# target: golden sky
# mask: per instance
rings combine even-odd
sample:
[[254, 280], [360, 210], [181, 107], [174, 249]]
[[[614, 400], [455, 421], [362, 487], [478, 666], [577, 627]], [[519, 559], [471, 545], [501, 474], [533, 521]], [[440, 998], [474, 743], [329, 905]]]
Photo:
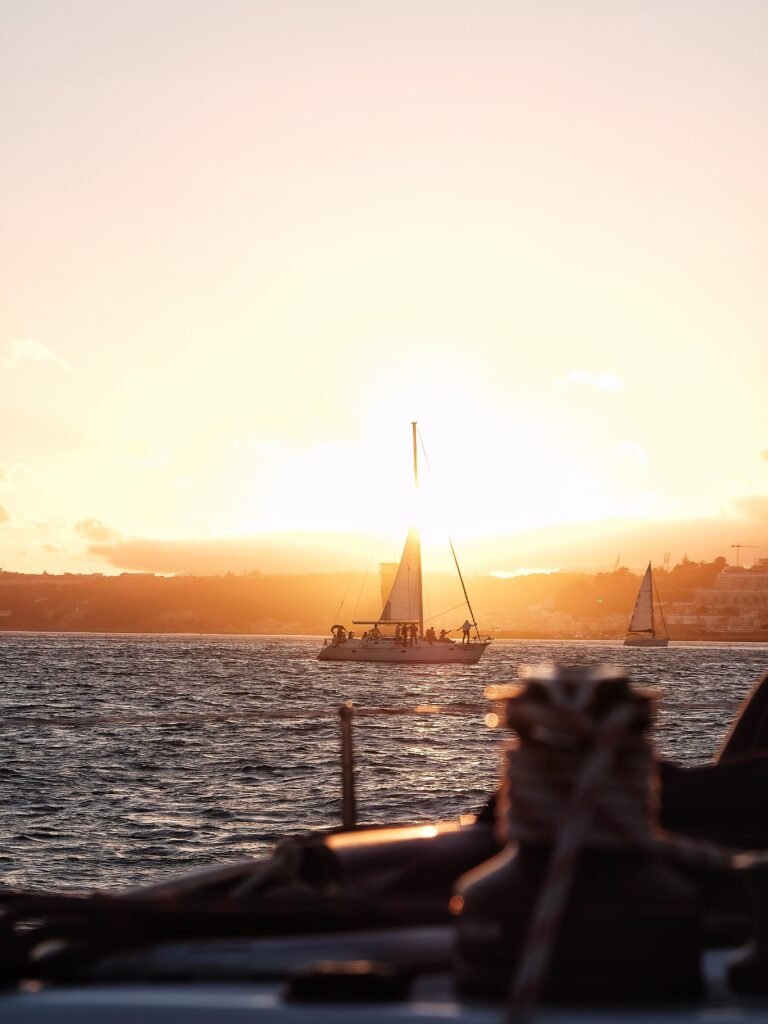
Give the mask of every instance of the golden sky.
[[349, 568], [369, 542], [392, 558], [409, 515], [410, 420], [419, 419], [434, 473], [423, 511], [449, 525], [476, 571], [606, 565], [621, 551], [625, 564], [725, 554], [736, 540], [765, 546], [742, 552], [742, 561], [768, 555], [766, 272], [768, 265], [768, 4], [746, 0], [500, 2], [313, 0], [24, 1], [0, 6], [0, 567], [23, 571]]

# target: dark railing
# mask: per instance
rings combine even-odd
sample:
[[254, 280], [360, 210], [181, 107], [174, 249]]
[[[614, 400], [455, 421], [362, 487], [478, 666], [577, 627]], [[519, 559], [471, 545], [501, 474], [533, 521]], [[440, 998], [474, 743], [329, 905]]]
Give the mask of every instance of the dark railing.
[[[278, 711], [258, 710], [254, 711], [164, 712], [153, 714], [120, 714], [57, 716], [8, 715], [0, 719], [0, 728], [25, 727], [83, 728], [102, 726], [149, 726], [234, 721], [285, 721], [293, 719], [306, 719], [317, 712], [285, 710]], [[342, 826], [350, 830], [357, 826], [357, 809], [355, 785], [355, 751], [353, 725], [355, 719], [391, 716], [451, 715], [460, 716], [476, 712], [488, 712], [488, 704], [464, 702], [399, 706], [359, 706], [347, 700], [338, 709], [340, 728], [341, 790]], [[330, 709], [323, 714], [330, 716], [334, 713]]]
[[488, 704], [461, 702], [445, 704], [422, 704], [406, 706], [379, 706], [373, 707], [355, 706], [351, 700], [339, 706], [341, 751], [342, 787], [342, 824], [344, 828], [351, 829], [357, 826], [357, 809], [355, 787], [355, 752], [353, 732], [354, 718], [389, 716], [437, 715], [463, 715], [475, 712], [488, 712]]

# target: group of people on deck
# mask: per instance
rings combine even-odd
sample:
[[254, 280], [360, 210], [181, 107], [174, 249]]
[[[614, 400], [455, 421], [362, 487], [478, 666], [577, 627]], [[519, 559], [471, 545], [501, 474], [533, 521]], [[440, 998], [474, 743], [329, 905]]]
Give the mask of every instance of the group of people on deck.
[[[395, 630], [394, 639], [413, 646], [419, 637], [419, 625], [415, 623], [398, 623]], [[448, 634], [453, 631], [441, 630], [438, 636], [433, 626], [429, 626], [422, 637], [430, 645], [437, 643], [452, 643]], [[355, 636], [351, 630], [348, 634], [343, 626], [334, 626], [332, 630], [334, 644], [340, 644]], [[466, 619], [460, 628], [462, 632], [462, 644], [469, 644], [472, 624]], [[382, 637], [378, 624], [374, 624], [371, 630], [363, 633], [362, 639], [378, 639]]]
[[437, 636], [434, 628], [430, 627], [425, 631], [424, 638], [429, 645], [438, 642], [450, 642], [450, 639], [446, 630], [441, 630], [439, 636]]
[[414, 642], [418, 639], [419, 631], [417, 622], [409, 624], [397, 624], [395, 631], [395, 641], [401, 640], [404, 643], [409, 642], [410, 646], [413, 646]]

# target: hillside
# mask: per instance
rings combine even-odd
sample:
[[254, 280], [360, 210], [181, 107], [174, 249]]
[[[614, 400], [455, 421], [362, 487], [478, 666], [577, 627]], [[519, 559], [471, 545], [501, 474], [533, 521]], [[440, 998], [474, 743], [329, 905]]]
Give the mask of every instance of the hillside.
[[[104, 575], [30, 575], [4, 572], [0, 574], [0, 630], [139, 632], [251, 633], [326, 634], [332, 622], [374, 618], [381, 606], [377, 574], [331, 574], [188, 576], [165, 577], [141, 574]], [[506, 579], [480, 575], [467, 581], [473, 605], [483, 633], [537, 636], [618, 636], [624, 631], [640, 578], [623, 567], [615, 572], [592, 575], [571, 573], [537, 574]], [[664, 605], [691, 601], [697, 589], [709, 587], [725, 564], [724, 558], [711, 563], [685, 562], [668, 572], [656, 570], [657, 583]], [[464, 616], [461, 591], [455, 578], [436, 574], [425, 578], [425, 617], [439, 628], [455, 628]]]

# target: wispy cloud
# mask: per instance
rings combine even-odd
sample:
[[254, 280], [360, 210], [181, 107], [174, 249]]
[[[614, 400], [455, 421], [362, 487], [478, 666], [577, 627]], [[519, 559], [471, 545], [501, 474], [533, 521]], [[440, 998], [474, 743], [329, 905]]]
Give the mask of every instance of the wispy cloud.
[[764, 449], [761, 453], [761, 459], [767, 461], [768, 461], [768, 449]]
[[30, 338], [13, 339], [5, 344], [0, 355], [0, 362], [7, 370], [26, 362], [42, 364], [47, 362], [69, 370], [72, 368], [70, 363], [60, 356], [48, 346], [43, 343]]
[[648, 455], [640, 445], [629, 440], [625, 440], [617, 444], [614, 450], [620, 457], [636, 461], [638, 463], [644, 464], [648, 463], [649, 459]]
[[592, 373], [582, 370], [572, 370], [557, 382], [561, 385], [580, 385], [605, 391], [618, 392], [623, 391], [623, 383], [617, 375], [611, 372], [603, 371]]
[[94, 518], [87, 518], [76, 523], [75, 528], [76, 532], [88, 540], [96, 542], [113, 542], [120, 539], [120, 534], [110, 526]]
[[739, 498], [732, 502], [733, 507], [738, 511], [739, 515], [756, 524], [759, 524], [764, 530], [768, 523], [768, 495], [752, 495]]
[[10, 521], [10, 515], [7, 510], [2, 506], [0, 506], [0, 524], [5, 523]]

